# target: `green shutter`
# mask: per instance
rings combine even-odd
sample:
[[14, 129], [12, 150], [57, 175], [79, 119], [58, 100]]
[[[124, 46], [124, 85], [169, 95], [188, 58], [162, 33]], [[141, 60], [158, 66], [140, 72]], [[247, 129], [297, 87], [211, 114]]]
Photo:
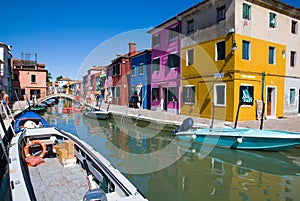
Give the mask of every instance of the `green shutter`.
[[274, 48], [273, 47], [269, 47], [269, 64], [274, 64]]

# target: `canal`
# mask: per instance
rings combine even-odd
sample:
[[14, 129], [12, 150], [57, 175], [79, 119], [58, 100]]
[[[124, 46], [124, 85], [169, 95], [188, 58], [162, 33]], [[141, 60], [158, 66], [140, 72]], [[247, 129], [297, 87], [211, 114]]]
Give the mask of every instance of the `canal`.
[[171, 132], [163, 132], [161, 128], [154, 129], [147, 125], [138, 126], [135, 120], [113, 117], [107, 121], [91, 119], [84, 116], [80, 113], [68, 114], [63, 114], [61, 108], [56, 105], [43, 114], [50, 125], [56, 126], [77, 136], [85, 141], [104, 156], [118, 169], [151, 201], [194, 201], [198, 200], [213, 201], [240, 201], [261, 200], [272, 201], [300, 200], [300, 159], [299, 155], [300, 149], [293, 149], [283, 152], [244, 151], [202, 146], [198, 144], [183, 143], [175, 140]]

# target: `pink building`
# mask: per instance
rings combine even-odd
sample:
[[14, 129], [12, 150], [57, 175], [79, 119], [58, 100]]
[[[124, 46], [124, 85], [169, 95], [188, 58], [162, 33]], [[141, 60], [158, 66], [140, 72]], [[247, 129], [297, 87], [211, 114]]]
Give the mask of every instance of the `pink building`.
[[152, 54], [151, 61], [152, 59], [151, 94], [151, 110], [160, 110], [178, 114], [180, 106], [180, 95], [179, 91], [180, 85], [181, 59], [180, 61], [181, 51], [181, 36], [180, 38], [181, 23], [175, 17], [148, 31], [152, 36]]
[[[47, 72], [48, 72], [45, 67], [45, 64], [39, 64], [35, 61], [27, 60], [22, 60], [15, 58], [12, 61], [13, 66], [12, 81], [12, 94], [14, 94], [15, 95], [14, 90], [18, 96], [20, 100], [23, 100], [23, 95], [27, 95], [29, 99], [31, 97], [35, 94], [37, 98], [42, 97], [46, 95], [47, 84], [46, 82]], [[14, 97], [11, 99], [16, 100], [16, 96], [11, 96]]]

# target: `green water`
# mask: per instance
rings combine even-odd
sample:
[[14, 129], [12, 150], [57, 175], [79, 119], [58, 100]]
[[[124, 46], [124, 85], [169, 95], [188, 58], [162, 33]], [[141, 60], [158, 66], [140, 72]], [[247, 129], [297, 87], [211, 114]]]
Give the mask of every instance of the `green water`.
[[109, 121], [99, 121], [85, 117], [80, 114], [62, 114], [56, 109], [50, 109], [44, 116], [49, 123], [70, 132], [89, 143], [93, 148], [104, 156], [130, 180], [150, 201], [192, 201], [201, 200], [208, 201], [212, 200], [227, 201], [263, 201], [285, 201], [300, 200], [300, 149], [293, 149], [283, 152], [276, 152], [242, 151], [220, 148], [202, 146], [198, 144], [190, 144], [177, 141], [170, 132], [163, 132], [159, 126], [156, 131], [149, 125], [142, 127], [136, 125], [135, 121], [130, 119], [125, 122], [124, 119], [117, 118]]

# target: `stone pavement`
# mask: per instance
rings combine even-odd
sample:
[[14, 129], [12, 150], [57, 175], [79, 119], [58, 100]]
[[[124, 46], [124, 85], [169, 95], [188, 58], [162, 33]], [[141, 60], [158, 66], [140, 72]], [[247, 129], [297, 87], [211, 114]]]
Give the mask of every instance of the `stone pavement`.
[[[195, 127], [209, 127], [211, 123], [211, 119], [202, 118], [198, 117], [183, 115], [179, 115], [171, 113], [164, 111], [156, 111], [140, 109], [136, 109], [125, 107], [127, 106], [109, 105], [109, 111], [111, 111], [113, 115], [124, 117], [135, 118], [143, 120], [149, 120], [159, 124], [174, 125], [178, 126], [181, 125], [182, 121], [188, 117], [193, 118]], [[285, 118], [279, 119], [268, 119], [264, 120], [263, 129], [270, 129], [288, 131], [296, 132], [300, 132], [300, 116], [290, 116]], [[260, 121], [255, 120], [253, 121], [244, 121], [238, 122], [237, 127], [243, 127], [254, 128], [259, 129], [260, 125]], [[214, 120], [214, 127], [228, 126], [233, 127], [235, 122], [228, 122]], [[106, 103], [102, 103], [100, 108], [106, 110], [109, 104]], [[13, 109], [19, 109], [19, 103], [15, 103]], [[87, 104], [91, 107], [97, 108], [94, 103], [90, 103], [92, 104]], [[26, 104], [21, 101], [22, 109]]]
[[[133, 117], [141, 119], [145, 118], [149, 120], [172, 125], [181, 125], [182, 121], [188, 117], [194, 118], [194, 126], [209, 127], [211, 123], [211, 119], [202, 118], [198, 117], [183, 115], [179, 115], [170, 113], [163, 111], [154, 111], [141, 109], [137, 109], [129, 108], [124, 106], [110, 105], [109, 110], [114, 115]], [[285, 131], [300, 132], [300, 116], [290, 116], [285, 118], [277, 119], [268, 119], [264, 120], [263, 129], [281, 130]], [[251, 121], [244, 121], [238, 122], [237, 127], [243, 127], [254, 128], [259, 129], [261, 121], [256, 120]], [[228, 126], [233, 127], [235, 122], [227, 122], [215, 120], [213, 125], [216, 127], [224, 126]], [[101, 108], [106, 110], [107, 104], [102, 102]]]

